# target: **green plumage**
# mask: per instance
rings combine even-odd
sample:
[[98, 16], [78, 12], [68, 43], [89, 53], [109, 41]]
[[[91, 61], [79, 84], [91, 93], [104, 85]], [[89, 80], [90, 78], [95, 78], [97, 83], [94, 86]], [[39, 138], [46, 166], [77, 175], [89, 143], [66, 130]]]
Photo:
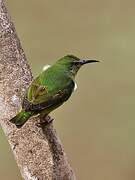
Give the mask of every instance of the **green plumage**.
[[71, 95], [74, 89], [74, 79], [77, 72], [82, 65], [87, 63], [94, 62], [98, 62], [95, 60], [82, 60], [76, 57], [71, 55], [68, 55], [60, 59], [53, 65], [51, 67], [44, 71], [35, 79], [33, 81], [30, 85], [27, 91], [22, 104], [22, 110], [15, 117], [10, 120], [10, 122], [15, 123], [17, 127], [21, 127], [31, 116], [36, 115], [44, 116], [48, 115], [51, 111], [55, 109], [64, 103]]
[[15, 116], [15, 117], [10, 120], [13, 124], [14, 122], [18, 128], [22, 126], [32, 115], [32, 112], [25, 112], [25, 110], [23, 110], [19, 113]]

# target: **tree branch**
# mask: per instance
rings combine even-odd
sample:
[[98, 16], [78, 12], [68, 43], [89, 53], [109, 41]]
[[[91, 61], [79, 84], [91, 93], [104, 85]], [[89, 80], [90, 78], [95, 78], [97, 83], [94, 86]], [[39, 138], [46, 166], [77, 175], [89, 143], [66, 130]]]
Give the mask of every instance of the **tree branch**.
[[74, 173], [69, 164], [66, 156], [59, 139], [57, 136], [52, 124], [45, 127], [44, 126], [40, 127], [36, 126], [36, 123], [40, 120], [37, 118], [32, 118], [20, 129], [18, 129], [12, 124], [9, 121], [18, 111], [21, 107], [21, 99], [23, 96], [25, 91], [32, 79], [32, 75], [29, 67], [27, 63], [25, 55], [18, 38], [13, 24], [8, 13], [3, 0], [0, 0], [0, 121], [3, 129], [7, 137], [13, 151], [16, 160], [21, 172], [22, 176], [25, 180], [76, 180]]

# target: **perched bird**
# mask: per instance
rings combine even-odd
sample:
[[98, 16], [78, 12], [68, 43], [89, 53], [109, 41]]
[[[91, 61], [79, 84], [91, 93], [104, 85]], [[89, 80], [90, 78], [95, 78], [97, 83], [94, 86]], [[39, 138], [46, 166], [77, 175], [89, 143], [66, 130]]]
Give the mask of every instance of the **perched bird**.
[[96, 60], [87, 60], [81, 59], [73, 55], [67, 55], [58, 60], [54, 65], [50, 66], [47, 67], [38, 77], [34, 79], [28, 88], [25, 96], [22, 103], [22, 108], [20, 112], [13, 118], [9, 121], [13, 123], [18, 127], [21, 127], [31, 116], [40, 115], [41, 118], [46, 116], [52, 111], [57, 108], [61, 105], [66, 101], [68, 100], [74, 90], [75, 86], [75, 77], [78, 71], [82, 65], [89, 63], [100, 62]]

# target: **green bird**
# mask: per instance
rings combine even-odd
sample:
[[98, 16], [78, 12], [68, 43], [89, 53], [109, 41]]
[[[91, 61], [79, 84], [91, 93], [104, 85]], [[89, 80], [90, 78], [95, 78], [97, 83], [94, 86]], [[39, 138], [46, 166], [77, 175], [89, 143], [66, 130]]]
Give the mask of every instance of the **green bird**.
[[74, 90], [75, 86], [75, 76], [82, 65], [89, 63], [100, 62], [96, 60], [87, 60], [81, 59], [73, 55], [67, 55], [57, 60], [55, 64], [51, 66], [47, 69], [39, 74], [39, 76], [34, 79], [28, 88], [25, 96], [22, 103], [22, 108], [20, 112], [13, 118], [9, 121], [13, 123], [19, 128], [24, 125], [24, 124], [31, 116], [40, 115], [40, 117], [45, 117], [52, 111], [60, 106], [66, 101], [68, 100]]

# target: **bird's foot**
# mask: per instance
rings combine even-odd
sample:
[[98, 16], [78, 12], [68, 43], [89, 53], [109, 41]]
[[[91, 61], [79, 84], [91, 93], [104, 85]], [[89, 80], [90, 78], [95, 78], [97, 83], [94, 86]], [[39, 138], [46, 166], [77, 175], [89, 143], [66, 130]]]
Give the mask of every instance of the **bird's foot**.
[[40, 120], [41, 121], [36, 124], [38, 127], [46, 126], [52, 123], [54, 119], [53, 119], [49, 116], [48, 115], [43, 117], [41, 115]]

